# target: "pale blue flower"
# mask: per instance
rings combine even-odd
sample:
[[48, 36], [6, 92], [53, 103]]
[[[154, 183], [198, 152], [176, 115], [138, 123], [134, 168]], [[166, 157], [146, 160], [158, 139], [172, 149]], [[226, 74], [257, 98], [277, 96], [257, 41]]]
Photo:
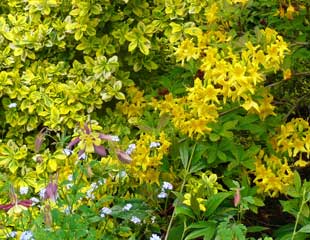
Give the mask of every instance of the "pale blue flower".
[[13, 103], [15, 102], [11, 103], [8, 105], [8, 108], [16, 108], [17, 107], [17, 103]]
[[131, 203], [127, 203], [123, 208], [123, 211], [129, 211], [132, 207], [133, 205]]
[[159, 236], [156, 234], [152, 234], [152, 237], [151, 235], [150, 240], [161, 240], [160, 236]]
[[155, 148], [160, 147], [161, 144], [158, 142], [151, 142], [150, 147], [151, 148]]
[[168, 194], [166, 192], [162, 192], [158, 194], [157, 197], [161, 199], [166, 198], [167, 198]]
[[111, 209], [107, 207], [103, 207], [100, 212], [100, 215], [102, 218], [106, 216], [107, 215], [111, 214], [112, 212], [112, 210]]
[[172, 190], [173, 189], [173, 185], [171, 183], [164, 181], [163, 184], [162, 189], [168, 190]]
[[134, 223], [134, 224], [138, 224], [142, 222], [141, 221], [138, 217], [134, 216], [132, 216], [130, 221]]
[[20, 187], [20, 194], [22, 195], [26, 195], [27, 194], [29, 189], [28, 186], [22, 186], [24, 187]]
[[20, 239], [21, 240], [34, 240], [33, 235], [31, 231], [25, 231], [21, 234]]

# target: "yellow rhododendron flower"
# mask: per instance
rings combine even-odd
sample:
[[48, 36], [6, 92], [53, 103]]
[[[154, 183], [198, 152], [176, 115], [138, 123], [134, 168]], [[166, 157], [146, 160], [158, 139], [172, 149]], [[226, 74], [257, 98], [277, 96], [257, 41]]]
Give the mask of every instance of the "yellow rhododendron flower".
[[[184, 196], [183, 204], [188, 205], [186, 206], [191, 206], [191, 202], [192, 196], [190, 193], [185, 193]], [[206, 199], [200, 198], [198, 198], [196, 199], [199, 204], [199, 209], [204, 212], [206, 211], [206, 208], [204, 204], [205, 200]]]
[[293, 16], [295, 12], [295, 8], [290, 4], [287, 9], [286, 12], [286, 17], [291, 20], [293, 19]]
[[292, 73], [290, 69], [286, 69], [283, 73], [283, 78], [284, 80], [288, 80], [292, 77]]

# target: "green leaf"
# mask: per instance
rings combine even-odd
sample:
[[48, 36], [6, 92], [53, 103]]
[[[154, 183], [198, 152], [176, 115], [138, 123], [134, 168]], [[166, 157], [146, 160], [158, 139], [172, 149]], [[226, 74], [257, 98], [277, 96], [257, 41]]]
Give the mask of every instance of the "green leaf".
[[179, 151], [181, 160], [184, 168], [186, 169], [187, 167], [188, 162], [189, 158], [189, 151], [188, 153], [189, 149], [188, 142], [186, 141], [184, 142], [182, 142], [179, 147]]
[[186, 240], [196, 239], [200, 237], [208, 237], [203, 239], [213, 239], [214, 233], [215, 235], [216, 228], [216, 224], [212, 222], [210, 222], [205, 228], [197, 230], [194, 231], [187, 235], [185, 239]]
[[183, 231], [184, 233], [184, 228], [183, 224], [181, 225], [179, 225], [171, 228], [171, 229], [168, 236], [168, 240], [171, 240], [182, 239]]
[[175, 208], [175, 212], [176, 216], [180, 215], [184, 215], [189, 217], [191, 218], [195, 218], [193, 211], [189, 208], [185, 206], [181, 205], [182, 206], [176, 206]]
[[210, 140], [213, 142], [215, 142], [219, 140], [220, 138], [220, 136], [218, 134], [212, 133], [209, 135]]
[[247, 232], [250, 233], [261, 232], [269, 229], [269, 228], [261, 226], [248, 226], [247, 228]]
[[297, 231], [299, 232], [306, 233], [310, 233], [310, 224], [308, 224], [302, 227], [302, 228]]
[[235, 128], [238, 122], [238, 120], [232, 120], [234, 121], [229, 121], [224, 123], [223, 125], [223, 129], [224, 131], [236, 129]]
[[207, 163], [208, 162], [210, 164], [214, 162], [217, 158], [217, 150], [218, 152], [217, 148], [218, 148], [217, 144], [215, 144], [208, 147]]
[[220, 160], [225, 162], [227, 159], [227, 157], [225, 153], [221, 151], [218, 151], [217, 154], [217, 156]]
[[207, 209], [205, 213], [206, 216], [209, 217], [212, 215], [224, 200], [232, 195], [232, 193], [230, 192], [220, 192], [210, 197], [207, 201], [205, 205]]
[[134, 41], [130, 42], [130, 43], [128, 47], [128, 51], [131, 52], [135, 50], [137, 46], [137, 41]]
[[119, 100], [125, 100], [125, 94], [121, 92], [117, 92], [115, 95], [115, 98]]
[[149, 50], [151, 45], [149, 41], [147, 40], [145, 41], [139, 41], [138, 46], [142, 54], [143, 53], [144, 55], [148, 55], [149, 54]]
[[301, 188], [301, 179], [299, 173], [296, 171], [294, 171], [294, 185], [297, 192], [300, 192]]

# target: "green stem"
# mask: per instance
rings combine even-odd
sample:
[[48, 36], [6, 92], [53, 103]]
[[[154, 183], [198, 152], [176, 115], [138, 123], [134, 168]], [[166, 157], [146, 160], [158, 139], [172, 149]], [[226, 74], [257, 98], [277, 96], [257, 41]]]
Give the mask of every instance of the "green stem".
[[[195, 143], [195, 144], [192, 151], [190, 158], [188, 162], [185, 171], [186, 169], [185, 175], [183, 179], [183, 180], [179, 193], [181, 194], [183, 191], [189, 171], [191, 164], [192, 160], [196, 147], [197, 143]], [[174, 209], [168, 226], [164, 240], [167, 240], [169, 235], [170, 230], [172, 226], [173, 221], [175, 216], [175, 207]], [[184, 235], [184, 232], [183, 233]]]
[[303, 190], [303, 195], [302, 200], [301, 207], [300, 207], [297, 215], [296, 218], [294, 229], [291, 239], [292, 240], [294, 240], [294, 236], [295, 237], [298, 224], [301, 213], [304, 205], [307, 201], [305, 201], [305, 199], [306, 189]]

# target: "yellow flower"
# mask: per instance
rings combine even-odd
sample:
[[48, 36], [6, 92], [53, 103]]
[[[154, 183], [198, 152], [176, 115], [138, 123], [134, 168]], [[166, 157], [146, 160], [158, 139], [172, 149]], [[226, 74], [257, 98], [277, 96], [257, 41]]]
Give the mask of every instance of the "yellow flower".
[[293, 164], [295, 165], [293, 166], [300, 167], [304, 167], [308, 165], [310, 163], [303, 160], [301, 158]]
[[284, 80], [288, 80], [292, 77], [292, 73], [290, 69], [286, 69], [283, 73], [283, 78]]
[[207, 19], [207, 22], [210, 24], [216, 21], [217, 19], [217, 14], [218, 8], [217, 3], [213, 3], [210, 7], [206, 8], [205, 15]]
[[190, 39], [185, 39], [177, 49], [175, 53], [176, 55], [176, 59], [178, 62], [181, 61], [183, 65], [184, 63], [185, 60], [188, 61], [193, 58], [194, 59], [198, 59], [199, 55], [199, 50]]
[[254, 183], [258, 186], [258, 192], [262, 193], [266, 193], [272, 197], [276, 197], [280, 193], [285, 194], [288, 186], [292, 184], [293, 174], [292, 170], [288, 165], [286, 159], [280, 159], [273, 155], [269, 156], [265, 154], [263, 150], [261, 150], [256, 159], [255, 167], [256, 166]]
[[295, 8], [290, 4], [288, 8], [287, 7], [286, 17], [291, 20], [293, 19], [293, 16], [295, 12]]
[[[192, 199], [192, 195], [189, 193], [185, 193], [184, 196], [183, 204], [188, 205], [186, 206], [191, 206], [192, 202], [191, 203]], [[206, 211], [206, 208], [204, 204], [205, 200], [206, 199], [200, 198], [198, 198], [196, 199], [199, 205], [199, 209], [204, 212]]]

